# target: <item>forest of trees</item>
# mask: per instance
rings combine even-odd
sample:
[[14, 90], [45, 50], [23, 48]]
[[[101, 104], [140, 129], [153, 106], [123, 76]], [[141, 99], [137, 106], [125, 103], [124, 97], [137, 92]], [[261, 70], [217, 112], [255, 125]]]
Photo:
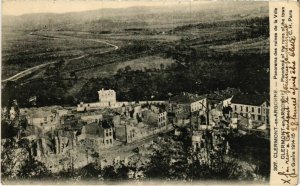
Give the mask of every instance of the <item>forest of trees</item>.
[[100, 87], [113, 89], [117, 91], [118, 100], [128, 100], [132, 101], [141, 100], [148, 100], [152, 98], [160, 100], [164, 100], [168, 99], [168, 93], [175, 95], [185, 91], [200, 94], [204, 94], [219, 90], [223, 90], [229, 87], [239, 89], [244, 93], [268, 95], [269, 89], [269, 60], [267, 55], [263, 56], [258, 56], [253, 54], [253, 55], [234, 56], [230, 57], [225, 61], [202, 60], [200, 59], [197, 60], [193, 59], [184, 63], [184, 65], [179, 62], [171, 66], [161, 70], [148, 70], [144, 71], [138, 70], [132, 70], [128, 67], [109, 78], [104, 78], [90, 79], [82, 88], [77, 98], [86, 102], [97, 101], [97, 91]]

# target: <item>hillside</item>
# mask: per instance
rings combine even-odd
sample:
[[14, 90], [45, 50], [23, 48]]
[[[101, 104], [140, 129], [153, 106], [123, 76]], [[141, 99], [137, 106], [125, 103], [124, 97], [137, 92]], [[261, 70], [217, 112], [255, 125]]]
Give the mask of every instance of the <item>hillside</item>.
[[3, 16], [3, 29], [23, 30], [27, 30], [31, 31], [36, 30], [60, 30], [83, 31], [94, 31], [98, 32], [102, 30], [119, 30], [127, 28], [145, 28], [174, 27], [180, 25], [184, 25], [188, 22], [190, 23], [209, 22], [217, 20], [228, 20], [245, 19], [255, 17], [267, 16], [268, 14], [267, 2], [258, 2], [254, 3], [250, 2], [216, 2], [206, 3], [192, 2], [191, 6], [187, 3], [178, 4], [172, 6], [164, 5], [156, 7], [135, 7], [120, 9], [104, 9], [81, 12], [73, 12], [61, 14], [47, 13], [31, 14], [27, 14], [20, 16]]
[[202, 94], [225, 89], [229, 87], [239, 89], [244, 93], [268, 94], [269, 88], [269, 33], [268, 2], [242, 2], [227, 3], [223, 2], [214, 2], [205, 4], [192, 4], [190, 13], [188, 4], [172, 7], [136, 7], [120, 9], [107, 9], [59, 14], [31, 14], [20, 16], [10, 16], [4, 19], [3, 32], [4, 38], [2, 64], [6, 72], [2, 74], [2, 78], [6, 78], [25, 69], [41, 64], [47, 64], [53, 61], [60, 61], [60, 63], [49, 65], [11, 83], [4, 87], [2, 100], [9, 100], [2, 104], [8, 104], [10, 99], [17, 99], [22, 106], [30, 106], [28, 99], [33, 96], [37, 96], [37, 105], [50, 105], [57, 104], [74, 105], [81, 101], [89, 102], [97, 99], [97, 88], [114, 88], [117, 92], [120, 100], [150, 99], [153, 95], [156, 99], [166, 99], [169, 92], [176, 94], [185, 91]]

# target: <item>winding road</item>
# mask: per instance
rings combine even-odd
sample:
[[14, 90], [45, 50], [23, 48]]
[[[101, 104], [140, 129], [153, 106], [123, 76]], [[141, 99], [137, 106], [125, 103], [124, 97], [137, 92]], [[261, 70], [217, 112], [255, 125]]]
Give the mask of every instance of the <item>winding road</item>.
[[[2, 83], [4, 83], [8, 81], [15, 81], [32, 73], [35, 71], [36, 71], [49, 65], [57, 63], [57, 61], [53, 61], [55, 62], [51, 62], [39, 65], [29, 68], [14, 75], [4, 80], [2, 80]], [[99, 43], [103, 43], [110, 46], [114, 47], [114, 50], [120, 49], [119, 48], [118, 46], [108, 42], [96, 39], [87, 39], [85, 40]], [[90, 55], [89, 54], [85, 54], [80, 56], [64, 60], [67, 62], [69, 62], [75, 60], [81, 59], [86, 57]], [[52, 37], [50, 36], [41, 35], [30, 33], [30, 35], [34, 35], [42, 37]], [[85, 38], [80, 38], [76, 37], [68, 36], [69, 38], [78, 39], [83, 39]], [[51, 38], [60, 39], [64, 39], [66, 38], [61, 38], [56, 36]], [[112, 51], [110, 50], [102, 52], [100, 54], [106, 53]]]

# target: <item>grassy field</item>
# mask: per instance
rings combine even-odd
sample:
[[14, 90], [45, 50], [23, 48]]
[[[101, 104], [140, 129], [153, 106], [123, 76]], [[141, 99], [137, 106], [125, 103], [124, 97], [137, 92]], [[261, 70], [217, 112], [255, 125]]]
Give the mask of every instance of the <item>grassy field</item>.
[[[94, 54], [68, 63], [63, 65], [63, 72], [69, 72], [74, 71], [80, 74], [88, 74], [87, 78], [92, 76], [88, 75], [93, 73], [92, 77], [99, 77], [108, 76], [114, 74], [113, 66], [118, 66], [123, 63], [127, 63], [131, 60], [138, 59], [139, 61], [147, 63], [147, 56], [152, 56], [165, 51], [170, 47], [181, 44], [195, 48], [200, 53], [219, 53], [230, 52], [234, 54], [241, 53], [268, 53], [268, 43], [269, 41], [267, 36], [249, 36], [249, 33], [253, 32], [249, 25], [244, 25], [238, 24], [234, 21], [226, 23], [221, 22], [214, 25], [199, 25], [197, 24], [186, 27], [179, 27], [175, 29], [171, 29], [163, 33], [150, 34], [148, 30], [139, 30], [138, 33], [134, 34], [130, 31], [117, 33], [104, 34], [85, 32], [62, 31], [52, 32], [47, 31], [45, 34], [53, 36], [58, 36], [68, 38], [96, 39], [106, 41], [119, 46], [118, 50], [103, 54]], [[143, 68], [140, 63], [135, 63], [137, 69]], [[135, 47], [140, 47], [141, 51], [137, 51]]]
[[106, 50], [110, 50], [112, 47], [103, 43], [94, 42], [92, 41], [79, 38], [71, 37], [62, 37], [64, 36], [55, 37], [51, 35], [33, 35], [27, 32], [3, 32], [2, 57], [2, 78], [4, 79], [17, 73], [23, 70], [40, 64], [58, 60], [63, 59], [70, 59], [81, 56], [87, 54], [93, 54], [102, 52]]
[[112, 43], [117, 45], [121, 47], [126, 45], [129, 44], [128, 41], [141, 41], [141, 40], [169, 42], [170, 41], [176, 41], [181, 39], [181, 35], [173, 35], [164, 33], [162, 32], [166, 32], [170, 30], [170, 28], [166, 29], [164, 29], [164, 31], [149, 30], [137, 31], [123, 31], [105, 34], [101, 33], [91, 32], [85, 32], [63, 31], [47, 31], [47, 33], [56, 34], [75, 37], [92, 39], [100, 39], [112, 42]]
[[229, 44], [212, 46], [210, 48], [217, 52], [224, 52], [239, 53], [243, 54], [248, 53], [268, 53], [269, 51], [269, 40], [268, 38], [258, 37], [260, 38], [251, 39], [238, 42], [234, 42]]
[[[151, 28], [146, 27], [124, 28], [117, 31], [109, 30], [103, 33], [103, 29], [98, 31], [93, 31], [59, 30], [43, 30], [31, 32], [27, 31], [16, 31], [10, 32], [4, 29], [3, 34], [2, 66], [3, 70], [2, 77], [4, 79], [17, 73], [27, 68], [51, 61], [62, 59], [70, 59], [84, 55], [88, 56], [79, 60], [75, 60], [65, 65], [65, 69], [69, 71], [76, 70], [86, 67], [91, 67], [113, 63], [118, 61], [123, 62], [132, 59], [142, 57], [148, 49], [144, 50], [140, 56], [138, 51], [136, 54], [129, 54], [128, 51], [109, 53], [109, 55], [100, 55], [104, 52], [112, 49], [112, 47], [106, 44], [93, 41], [91, 40], [102, 40], [118, 46], [120, 49], [129, 48], [134, 45], [146, 44], [151, 47], [159, 47], [164, 45], [173, 46], [179, 43], [191, 46], [201, 52], [221, 53], [229, 51], [233, 53], [243, 52], [250, 53], [254, 53], [258, 50], [263, 53], [268, 52], [268, 40], [268, 35], [260, 36], [261, 28], [266, 29], [268, 25], [260, 25], [256, 23], [265, 24], [265, 21], [240, 18], [226, 17], [210, 23], [204, 22], [201, 17], [198, 21], [194, 18], [189, 21], [185, 20], [178, 20], [173, 24], [164, 25], [156, 24], [151, 25]], [[196, 13], [192, 16], [201, 16]], [[186, 24], [177, 24], [182, 22]]]
[[119, 69], [123, 69], [127, 66], [128, 66], [133, 70], [144, 70], [145, 68], [150, 69], [160, 69], [162, 63], [165, 68], [175, 62], [173, 60], [169, 58], [163, 58], [159, 56], [153, 55], [155, 56], [148, 56], [122, 62], [123, 63], [117, 63], [105, 65], [98, 68], [96, 68], [90, 69], [86, 71], [82, 71], [78, 73], [78, 77], [91, 78], [104, 77], [116, 74]]

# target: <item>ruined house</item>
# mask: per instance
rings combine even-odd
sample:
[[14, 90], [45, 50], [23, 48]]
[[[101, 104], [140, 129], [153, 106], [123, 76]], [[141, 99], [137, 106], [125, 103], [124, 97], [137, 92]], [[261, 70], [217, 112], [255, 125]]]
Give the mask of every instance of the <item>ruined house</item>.
[[81, 133], [78, 138], [78, 140], [84, 140], [90, 143], [88, 144], [96, 148], [100, 148], [104, 147], [105, 148], [113, 146], [113, 139], [114, 141], [113, 134], [113, 124], [106, 120], [102, 120], [104, 121], [95, 122], [87, 124], [82, 127]]

